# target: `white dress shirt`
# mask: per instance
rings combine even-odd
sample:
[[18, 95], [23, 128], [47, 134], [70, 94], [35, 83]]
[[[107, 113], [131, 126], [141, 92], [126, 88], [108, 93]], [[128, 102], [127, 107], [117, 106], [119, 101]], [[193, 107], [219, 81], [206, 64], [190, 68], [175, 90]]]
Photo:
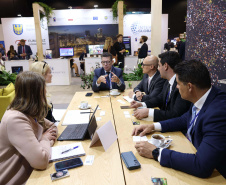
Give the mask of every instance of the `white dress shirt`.
[[[212, 88], [212, 87], [193, 105], [196, 107], [197, 107], [196, 112], [196, 114], [200, 111], [204, 104]], [[160, 131], [162, 130], [161, 125], [158, 121], [157, 123], [154, 123], [154, 130], [156, 131]], [[158, 160], [160, 163], [161, 157], [161, 153], [163, 149], [164, 148], [160, 148]], [[194, 122], [194, 126], [195, 125], [197, 118], [197, 116]]]
[[[170, 91], [168, 99], [170, 98], [171, 90], [172, 92], [172, 87], [176, 78], [176, 74], [172, 77], [171, 78], [169, 81], [170, 87]], [[149, 112], [148, 117], [150, 121], [153, 121], [154, 119], [154, 109], [153, 108], [149, 108]], [[147, 107], [147, 106], [143, 101], [142, 103], [143, 107]]]

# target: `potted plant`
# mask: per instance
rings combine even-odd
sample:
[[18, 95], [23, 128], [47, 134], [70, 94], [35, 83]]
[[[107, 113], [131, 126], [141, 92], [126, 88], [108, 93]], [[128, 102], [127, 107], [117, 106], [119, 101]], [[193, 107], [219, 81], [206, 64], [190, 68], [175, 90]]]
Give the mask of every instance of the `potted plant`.
[[8, 84], [12, 82], [12, 83], [16, 83], [15, 82], [17, 76], [16, 73], [11, 73], [3, 70], [2, 73], [1, 75], [0, 73], [0, 86], [4, 86], [4, 87], [8, 85]]
[[[112, 6], [113, 19], [116, 20], [118, 16], [118, 1], [124, 1], [122, 0], [116, 0]], [[123, 3], [123, 15], [127, 14], [126, 13], [126, 6], [128, 6]]]
[[93, 80], [94, 76], [94, 72], [89, 73], [91, 74], [87, 74], [81, 75], [81, 78], [82, 82], [81, 86], [83, 89], [87, 88], [88, 89], [92, 87]]
[[47, 20], [47, 26], [49, 22], [49, 20], [51, 17], [51, 16], [53, 13], [54, 8], [51, 7], [44, 3], [40, 2], [33, 2], [39, 4], [42, 8], [43, 6], [43, 8], [45, 12], [45, 14], [43, 14], [40, 10], [40, 19], [42, 22], [45, 16]]

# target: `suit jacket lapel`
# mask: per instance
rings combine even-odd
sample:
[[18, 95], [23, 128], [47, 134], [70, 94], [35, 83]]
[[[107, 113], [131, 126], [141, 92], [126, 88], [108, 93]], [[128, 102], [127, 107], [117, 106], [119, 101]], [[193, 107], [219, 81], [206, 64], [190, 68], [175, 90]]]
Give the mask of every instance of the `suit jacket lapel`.
[[149, 86], [148, 92], [150, 92], [153, 86], [155, 81], [159, 74], [159, 71], [157, 71], [155, 75], [153, 77]]
[[209, 105], [213, 100], [216, 96], [217, 94], [217, 90], [213, 85], [212, 88], [203, 106], [200, 111], [199, 116], [198, 116], [196, 121], [195, 124], [195, 125], [192, 131], [192, 136], [195, 132], [195, 131], [197, 128], [199, 124], [199, 122], [201, 118], [203, 113], [205, 113], [205, 112]]

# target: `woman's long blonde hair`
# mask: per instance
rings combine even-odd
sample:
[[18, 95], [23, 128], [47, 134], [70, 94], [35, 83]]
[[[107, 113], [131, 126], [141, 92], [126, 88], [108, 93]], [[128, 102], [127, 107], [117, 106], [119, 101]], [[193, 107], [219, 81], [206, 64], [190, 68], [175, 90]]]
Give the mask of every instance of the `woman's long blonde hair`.
[[[46, 62], [39, 61], [37, 62], [32, 63], [30, 67], [30, 71], [36, 72], [42, 75], [43, 76], [45, 76], [47, 74], [48, 70], [51, 70], [50, 67]], [[47, 103], [49, 108], [52, 108], [52, 106], [49, 100], [47, 98]], [[51, 96], [48, 92], [47, 95], [47, 97], [50, 97]]]
[[39, 123], [45, 127], [44, 123], [44, 119], [47, 115], [48, 111], [47, 103], [45, 90], [46, 86], [45, 80], [43, 76], [35, 72], [27, 71], [26, 72], [22, 72], [18, 74], [15, 82], [15, 96], [14, 100], [10, 103], [9, 109], [11, 109], [19, 111], [28, 116], [32, 117], [32, 118], [37, 120]]

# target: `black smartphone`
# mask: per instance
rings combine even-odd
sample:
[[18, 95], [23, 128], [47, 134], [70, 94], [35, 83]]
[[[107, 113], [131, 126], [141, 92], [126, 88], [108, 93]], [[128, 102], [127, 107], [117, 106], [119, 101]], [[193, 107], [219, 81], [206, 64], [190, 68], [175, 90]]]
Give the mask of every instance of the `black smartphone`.
[[93, 93], [88, 93], [84, 96], [92, 96]]
[[81, 159], [82, 158], [76, 158], [68, 160], [67, 160], [55, 163], [55, 167], [56, 171], [61, 171], [67, 169], [75, 168], [83, 165], [83, 163]]

